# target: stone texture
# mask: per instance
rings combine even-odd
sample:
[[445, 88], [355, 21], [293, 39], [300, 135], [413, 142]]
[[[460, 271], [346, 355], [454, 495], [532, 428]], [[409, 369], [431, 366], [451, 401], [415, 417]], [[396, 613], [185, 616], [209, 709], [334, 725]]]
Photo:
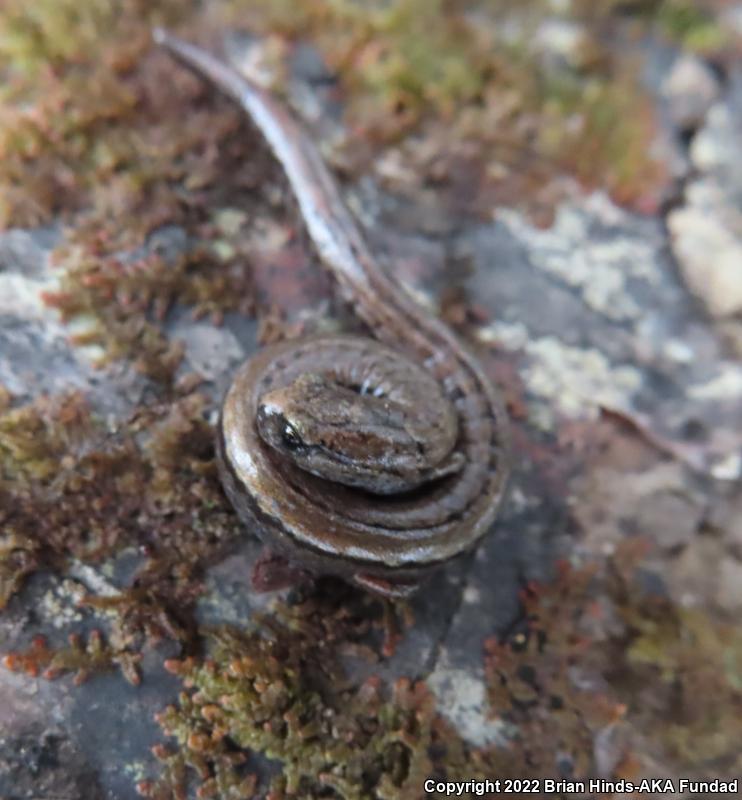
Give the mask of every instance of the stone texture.
[[739, 143], [742, 139], [742, 72], [734, 71], [730, 79], [730, 86], [727, 94], [710, 108], [704, 123], [691, 143], [690, 155], [697, 174], [687, 185], [684, 205], [669, 214], [668, 223], [673, 251], [688, 287], [702, 302], [710, 315], [717, 319], [742, 314], [742, 199], [742, 167], [739, 156]]
[[688, 206], [673, 212], [668, 219], [668, 226], [673, 238], [674, 252], [689, 288], [703, 303], [713, 317], [721, 318], [742, 313], [742, 226], [725, 220], [723, 200], [713, 185], [695, 184], [689, 189], [687, 197]]
[[668, 104], [672, 123], [681, 130], [691, 130], [697, 128], [703, 121], [707, 112], [719, 95], [720, 89], [717, 79], [710, 67], [698, 57], [686, 53], [677, 58], [664, 80], [661, 88], [662, 94]]
[[[519, 370], [529, 392], [531, 420], [548, 429], [560, 413], [571, 418], [595, 418], [606, 409], [627, 415], [665, 447], [677, 453], [696, 469], [732, 480], [739, 478], [740, 416], [739, 396], [742, 367], [728, 358], [724, 346], [715, 337], [679, 279], [668, 255], [662, 222], [622, 211], [601, 194], [570, 200], [557, 211], [554, 227], [541, 231], [515, 211], [497, 209], [496, 224], [469, 230], [460, 244], [471, 251], [480, 269], [471, 281], [474, 295], [490, 310], [493, 321], [479, 332], [480, 337], [520, 356]], [[698, 442], [687, 442], [685, 432], [692, 423], [704, 430]], [[491, 277], [484, 265], [497, 264]]]

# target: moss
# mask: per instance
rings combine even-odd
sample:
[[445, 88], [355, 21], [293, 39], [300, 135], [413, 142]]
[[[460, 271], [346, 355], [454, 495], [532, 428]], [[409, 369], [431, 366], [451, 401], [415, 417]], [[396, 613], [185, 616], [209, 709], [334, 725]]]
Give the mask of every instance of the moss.
[[48, 490], [62, 470], [69, 469], [75, 461], [73, 453], [79, 450], [91, 431], [89, 410], [79, 393], [59, 399], [41, 398], [31, 405], [18, 408], [8, 407], [0, 415], [0, 521], [4, 527], [0, 544], [0, 609], [4, 607], [13, 593], [17, 591], [25, 577], [40, 567], [47, 555], [43, 552], [43, 536], [39, 536], [39, 523], [36, 519], [36, 495]]
[[142, 632], [188, 641], [193, 627], [188, 615], [201, 589], [199, 578], [202, 570], [239, 531], [233, 514], [221, 492], [214, 462], [213, 431], [203, 419], [207, 401], [198, 394], [189, 394], [166, 407], [142, 408], [114, 433], [106, 432], [78, 395], [39, 400], [29, 406], [13, 409], [0, 416], [5, 451], [0, 477], [4, 530], [3, 548], [0, 552], [0, 595], [5, 603], [27, 575], [41, 567], [64, 569], [71, 558], [95, 564], [133, 545], [148, 554], [129, 588], [116, 598], [88, 599], [89, 605], [117, 610], [118, 635], [125, 644]]
[[688, 0], [665, 0], [661, 3], [657, 16], [660, 29], [682, 46], [701, 53], [707, 53], [719, 50], [728, 43], [728, 35], [714, 18], [710, 10], [699, 3]]
[[3, 663], [6, 668], [16, 672], [23, 672], [34, 677], [41, 674], [44, 678], [52, 680], [70, 672], [74, 672], [74, 683], [78, 686], [90, 677], [119, 668], [126, 679], [136, 686], [142, 681], [137, 666], [141, 658], [141, 654], [127, 649], [116, 650], [107, 644], [100, 631], [95, 630], [90, 633], [86, 643], [78, 634], [71, 634], [69, 638], [69, 646], [61, 648], [50, 648], [43, 636], [35, 636], [28, 650], [24, 652], [11, 652], [4, 657]]
[[[0, 99], [0, 226], [36, 226], [59, 216], [68, 222], [65, 241], [54, 255], [62, 274], [60, 291], [46, 298], [68, 318], [78, 316], [93, 323], [79, 342], [101, 344], [108, 358], [130, 358], [146, 374], [169, 384], [180, 361], [181, 347], [167, 339], [161, 324], [169, 308], [177, 302], [192, 307], [195, 315], [210, 314], [219, 319], [228, 310], [250, 311], [249, 271], [237, 246], [232, 261], [217, 257], [218, 244], [225, 238], [211, 223], [211, 215], [226, 194], [216, 179], [225, 173], [232, 175], [237, 196], [247, 157], [236, 111], [222, 103], [151, 46], [149, 26], [157, 21], [173, 24], [188, 11], [187, 5], [162, 0], [154, 4], [92, 0], [87, 3], [9, 3], [0, 22], [0, 56], [8, 60], [12, 81]], [[164, 258], [149, 241], [150, 234], [165, 225], [180, 225], [188, 235], [188, 252]]]
[[[72, 66], [94, 62], [101, 58], [106, 46], [106, 33], [118, 22], [131, 23], [131, 18], [120, 17], [121, 5], [107, 0], [88, 0], [84, 3], [74, 3], [69, 0], [40, 0], [31, 7], [20, 3], [8, 3], [4, 9], [1, 44], [2, 52], [11, 64], [13, 70], [36, 76], [45, 71], [51, 66], [57, 69], [66, 69]], [[141, 12], [146, 10], [147, 3], [127, 3], [128, 10]]]
[[[654, 135], [656, 123], [650, 101], [637, 90], [637, 78], [628, 64], [616, 76], [580, 82], [566, 76], [548, 79], [545, 91], [547, 115], [553, 115], [553, 122], [544, 127], [542, 146], [591, 189], [608, 184], [618, 202], [638, 204], [645, 211], [652, 211], [659, 200], [657, 187], [662, 186], [667, 178], [665, 169], [660, 162], [648, 157], [646, 150]], [[571, 117], [572, 125], [570, 133], [565, 134], [563, 121]]]
[[[529, 775], [550, 777], [558, 763], [568, 761], [570, 774], [578, 778], [595, 774], [593, 741], [599, 732], [621, 725], [628, 731], [632, 727], [653, 744], [652, 756], [668, 770], [709, 778], [738, 772], [742, 698], [740, 663], [742, 637], [739, 628], [714, 619], [708, 612], [680, 608], [661, 595], [648, 594], [643, 588], [642, 570], [647, 548], [642, 541], [628, 541], [603, 565], [594, 564], [577, 570], [563, 565], [554, 583], [528, 589], [524, 595], [524, 625], [505, 640], [492, 639], [487, 643], [485, 660], [493, 711], [518, 727], [514, 757], [529, 764]], [[626, 747], [616, 753], [615, 775], [628, 778], [642, 768], [643, 755]]]
[[[566, 71], [563, 78], [572, 84], [570, 103], [562, 105], [553, 79], [554, 65], [544, 64], [531, 43], [541, 21], [559, 16], [540, 2], [466, 5], [420, 0], [402, 0], [381, 4], [358, 4], [349, 0], [316, 0], [302, 5], [301, 13], [287, 13], [285, 6], [262, 0], [232, 0], [230, 22], [262, 33], [313, 41], [345, 87], [347, 95], [346, 117], [356, 151], [359, 135], [380, 146], [392, 146], [414, 135], [404, 156], [422, 183], [457, 189], [456, 172], [462, 173], [471, 204], [490, 200], [499, 183], [513, 202], [537, 205], [539, 190], [563, 168], [574, 172], [591, 186], [606, 187], [622, 202], [646, 207], [646, 194], [657, 195], [667, 177], [649, 154], [657, 122], [631, 63], [596, 36], [607, 26], [619, 24], [615, 2], [562, 11], [567, 20], [575, 18], [587, 25], [586, 47], [593, 52], [581, 72]], [[435, 143], [435, 158], [419, 145], [420, 140]], [[589, 149], [584, 161], [574, 154]], [[498, 166], [482, 172], [483, 163]], [[505, 37], [500, 30], [516, 31]]]
[[92, 430], [92, 423], [90, 411], [82, 393], [73, 393], [59, 398], [40, 397], [32, 404], [15, 408], [9, 403], [0, 415], [0, 478], [4, 485], [13, 481], [20, 481], [27, 484], [35, 481], [47, 485], [59, 472], [61, 466], [69, 466], [71, 454], [79, 449]]
[[[630, 543], [606, 564], [573, 569], [563, 564], [552, 584], [527, 587], [523, 595], [524, 623], [502, 640], [492, 638], [484, 648], [492, 713], [507, 720], [514, 734], [507, 748], [472, 748], [438, 715], [433, 697], [422, 682], [399, 681], [390, 689], [373, 677], [360, 684], [344, 668], [345, 659], [377, 651], [364, 643], [382, 622], [376, 601], [328, 580], [289, 605], [280, 604], [246, 630], [231, 628], [203, 631], [209, 655], [168, 661], [165, 666], [184, 682], [179, 701], [156, 716], [164, 731], [175, 740], [175, 747], [157, 746], [153, 751], [163, 765], [161, 777], [139, 783], [141, 794], [157, 799], [185, 797], [194, 781], [200, 797], [251, 797], [258, 784], [250, 765], [250, 752], [281, 762], [281, 777], [273, 779], [268, 796], [367, 798], [416, 798], [422, 779], [433, 774], [449, 780], [552, 777], [559, 768], [576, 779], [594, 774], [594, 746], [599, 732], [633, 724], [663, 749], [664, 764], [699, 775], [732, 774], [737, 768], [741, 692], [739, 631], [697, 612], [679, 610], [663, 599], [645, 595], [639, 581], [643, 550]], [[7, 655], [7, 667], [52, 676], [76, 670], [78, 680], [118, 665], [135, 682], [137, 650], [110, 647], [95, 633], [86, 646], [74, 639], [68, 649], [52, 650], [39, 638], [28, 652]], [[625, 747], [619, 753], [612, 775], [631, 778], [642, 768], [642, 756]], [[622, 626], [594, 627], [612, 608], [624, 622]]]
[[[270, 797], [331, 795], [349, 798], [415, 798], [432, 765], [427, 751], [433, 740], [434, 701], [424, 684], [400, 680], [386, 700], [379, 680], [373, 677], [360, 686], [345, 677], [339, 654], [358, 641], [359, 627], [348, 610], [348, 595], [342, 603], [313, 598], [295, 607], [284, 607], [269, 624], [246, 631], [225, 628], [209, 634], [209, 658], [167, 662], [168, 669], [181, 677], [186, 688], [177, 705], [170, 707], [156, 717], [165, 731], [179, 743], [176, 751], [156, 749], [166, 766], [162, 779], [139, 786], [145, 796], [159, 798], [184, 796], [190, 777], [200, 782], [199, 796], [240, 797], [243, 784], [251, 792], [254, 784], [241, 765], [252, 750], [282, 763], [281, 777], [272, 781]], [[367, 601], [351, 603], [359, 612]]]
[[[595, 774], [593, 743], [598, 731], [621, 720], [626, 708], [609, 686], [594, 690], [582, 688], [574, 681], [574, 671], [579, 670], [587, 676], [596, 665], [596, 644], [584, 631], [584, 617], [590, 610], [597, 564], [577, 571], [562, 563], [557, 579], [549, 585], [528, 587], [523, 593], [524, 623], [504, 640], [492, 638], [485, 644], [485, 664], [493, 713], [517, 726], [517, 734], [513, 741], [511, 757], [528, 767], [521, 776], [548, 778], [559, 772], [576, 779], [587, 778]], [[616, 774], [620, 775], [631, 763], [627, 752], [616, 766]]]
[[[528, 47], [529, 35], [543, 15], [542, 3], [460, 6], [455, 3], [402, 0], [381, 4], [360, 4], [346, 0], [314, 0], [300, 5], [251, 0], [220, 3], [205, 26], [196, 3], [97, 0], [27, 3], [11, 0], [0, 21], [0, 55], [6, 62], [7, 79], [0, 98], [0, 225], [35, 226], [61, 216], [67, 223], [65, 241], [56, 254], [63, 287], [47, 299], [66, 315], [90, 322], [90, 329], [76, 341], [101, 345], [106, 358], [130, 358], [142, 372], [169, 387], [182, 357], [182, 347], [169, 340], [163, 323], [169, 309], [178, 303], [219, 318], [228, 310], [251, 311], [252, 290], [245, 230], [222, 231], [213, 223], [220, 210], [258, 205], [255, 154], [236, 110], [150, 45], [149, 26], [154, 23], [214, 28], [229, 21], [276, 38], [313, 40], [346, 89], [346, 114], [355, 152], [377, 150], [402, 145], [418, 185], [435, 184], [443, 201], [485, 211], [508, 195], [511, 204], [541, 209], [541, 190], [565, 168], [592, 186], [605, 186], [624, 202], [645, 208], [667, 178], [649, 156], [655, 121], [628, 66], [606, 47], [585, 74], [568, 75], [569, 90], [559, 87]], [[188, 234], [183, 253], [163, 257], [152, 242], [151, 234], [166, 225], [177, 225]], [[520, 39], [506, 41], [497, 31], [505, 25], [523, 30]], [[610, 4], [592, 21], [595, 26], [613, 18]]]
[[[132, 138], [113, 133], [141, 100], [129, 79], [133, 60], [140, 58], [147, 47], [146, 17], [137, 20], [135, 14], [143, 9], [133, 1], [122, 6], [109, 0], [94, 0], [83, 4], [43, 1], [30, 7], [20, 2], [7, 3], [0, 24], [0, 57], [8, 65], [3, 100], [0, 151], [3, 155], [0, 180], [4, 188], [0, 224], [32, 225], [47, 221], [53, 213], [78, 209], [86, 204], [84, 194], [99, 181], [107, 179], [124, 162], [131, 163], [136, 154]], [[118, 152], [113, 159], [106, 137], [117, 136]], [[119, 42], [118, 52], [111, 52], [115, 41]]]
[[171, 384], [182, 357], [182, 345], [169, 340], [162, 326], [170, 308], [177, 302], [190, 305], [194, 318], [209, 314], [219, 322], [226, 310], [252, 311], [252, 290], [249, 273], [242, 267], [235, 268], [217, 258], [213, 252], [197, 248], [168, 259], [153, 249], [139, 258], [123, 259], [115, 255], [103, 256], [90, 251], [89, 243], [67, 248], [61, 258], [64, 268], [59, 290], [45, 295], [46, 302], [60, 310], [64, 320], [83, 319], [93, 320], [85, 334], [74, 336], [74, 344], [100, 344], [105, 355], [103, 362], [118, 358], [129, 358], [140, 372], [167, 385]]
[[[652, 598], [648, 600], [634, 595], [621, 612], [630, 632], [630, 639], [624, 652], [626, 673], [622, 678], [630, 690], [625, 693], [627, 706], [649, 737], [661, 742], [669, 756], [678, 763], [707, 775], [737, 772], [741, 765], [738, 743], [742, 734], [742, 633], [739, 626], [710, 621], [708, 614], [696, 609], [680, 609], [664, 599]], [[653, 686], [651, 712], [638, 700], [644, 694], [633, 689], [643, 684]]]
[[[0, 421], [10, 443], [3, 461], [10, 535], [24, 538], [36, 562], [63, 568], [70, 555], [92, 562], [133, 543], [146, 548], [146, 561], [129, 588], [113, 598], [88, 597], [85, 605], [114, 612], [108, 644], [97, 632], [84, 643], [74, 636], [68, 648], [51, 648], [38, 638], [28, 652], [7, 654], [5, 666], [50, 677], [73, 671], [77, 680], [118, 667], [134, 683], [142, 647], [153, 638], [168, 636], [189, 645], [205, 640], [209, 655], [168, 661], [167, 668], [183, 680], [183, 694], [157, 719], [177, 745], [154, 750], [164, 767], [161, 777], [140, 783], [140, 792], [152, 798], [182, 797], [195, 780], [203, 797], [249, 797], [257, 789], [249, 754], [254, 751], [282, 763], [282, 775], [270, 785], [270, 797], [417, 797], [422, 779], [433, 773], [451, 779], [553, 776], [558, 767], [577, 777], [593, 774], [595, 736], [615, 725], [637, 725], [662, 746], [666, 762], [701, 773], [734, 771], [742, 695], [739, 630], [643, 593], [639, 576], [643, 550], [627, 546], [605, 564], [573, 569], [563, 565], [552, 584], [527, 587], [523, 594], [523, 623], [503, 639], [490, 639], [484, 651], [492, 713], [506, 720], [515, 733], [507, 749], [470, 747], [437, 713], [434, 699], [423, 683], [400, 680], [391, 690], [374, 677], [361, 684], [346, 670], [347, 659], [379, 658], [385, 647], [380, 633], [389, 626], [377, 601], [333, 581], [319, 581], [311, 591], [254, 619], [250, 629], [197, 630], [192, 615], [200, 570], [232, 534], [235, 520], [221, 497], [214, 474], [212, 433], [203, 418], [205, 400], [191, 393], [170, 407], [143, 408], [114, 435], [104, 432], [78, 394], [6, 410]], [[627, 748], [618, 755], [614, 774], [628, 777], [641, 767], [641, 757]], [[604, 629], [593, 624], [608, 612], [624, 623]], [[64, 474], [53, 468], [42, 441], [64, 464]]]

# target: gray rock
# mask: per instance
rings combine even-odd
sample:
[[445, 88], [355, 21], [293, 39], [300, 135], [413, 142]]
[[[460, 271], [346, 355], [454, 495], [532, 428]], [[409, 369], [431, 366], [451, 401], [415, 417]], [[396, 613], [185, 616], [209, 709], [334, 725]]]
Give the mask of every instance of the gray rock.
[[705, 123], [691, 143], [691, 158], [698, 175], [687, 186], [684, 204], [669, 215], [667, 220], [673, 251], [688, 287], [701, 301], [711, 316], [720, 319], [742, 313], [742, 188], [742, 165], [739, 155], [739, 144], [742, 139], [742, 72], [737, 71], [732, 74], [728, 94], [710, 108]]
[[662, 83], [661, 92], [668, 105], [671, 120], [674, 125], [682, 130], [696, 129], [703, 121], [708, 110], [719, 96], [720, 88], [717, 79], [710, 67], [699, 58], [689, 54], [682, 54], [677, 59]]
[[[679, 279], [666, 251], [665, 237], [661, 222], [622, 211], [600, 194], [567, 202], [558, 210], [553, 228], [540, 231], [516, 211], [498, 209], [496, 225], [470, 230], [464, 237], [479, 268], [471, 282], [473, 293], [490, 310], [493, 323], [479, 331], [480, 337], [520, 356], [520, 371], [530, 395], [530, 419], [541, 428], [552, 429], [558, 417], [596, 419], [604, 408], [626, 415], [657, 442], [697, 470], [732, 480], [740, 476], [742, 366], [726, 357], [724, 346], [715, 338]], [[701, 443], [687, 443], [685, 431], [691, 425], [702, 427]], [[486, 264], [498, 265], [488, 274]]]

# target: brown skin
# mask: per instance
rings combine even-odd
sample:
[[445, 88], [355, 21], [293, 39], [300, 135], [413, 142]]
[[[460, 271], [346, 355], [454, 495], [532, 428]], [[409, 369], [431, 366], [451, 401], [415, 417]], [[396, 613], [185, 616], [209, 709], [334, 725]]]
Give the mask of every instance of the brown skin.
[[[391, 494], [408, 491], [461, 468], [464, 460], [460, 453], [444, 452], [437, 446], [443, 438], [455, 444], [456, 419], [443, 396], [432, 398], [417, 391], [404, 403], [397, 402], [369, 387], [348, 387], [339, 374], [304, 373], [285, 387], [268, 392], [260, 398], [256, 418], [258, 432], [264, 441], [299, 467], [319, 477], [378, 494]], [[434, 427], [426, 426], [425, 421], [430, 416], [440, 421]], [[420, 369], [411, 363], [406, 367], [414, 373]], [[422, 390], [424, 383], [416, 385]]]
[[373, 592], [393, 598], [412, 593], [420, 579], [449, 560], [472, 549], [492, 526], [502, 498], [509, 470], [507, 426], [500, 400], [476, 358], [441, 321], [428, 314], [389, 278], [374, 259], [312, 141], [278, 100], [205, 52], [158, 30], [155, 39], [191, 68], [204, 75], [239, 103], [261, 131], [286, 173], [319, 256], [358, 315], [379, 341], [348, 336], [325, 336], [264, 349], [240, 367], [223, 402], [218, 441], [220, 472], [227, 494], [243, 520], [272, 546], [292, 561], [319, 573], [340, 575]]

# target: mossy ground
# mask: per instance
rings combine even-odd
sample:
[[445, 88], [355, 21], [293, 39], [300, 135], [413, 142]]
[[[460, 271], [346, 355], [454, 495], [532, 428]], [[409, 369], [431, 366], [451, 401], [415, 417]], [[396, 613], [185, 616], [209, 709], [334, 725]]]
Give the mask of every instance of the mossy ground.
[[[379, 604], [350, 591], [321, 587], [259, 619], [249, 629], [199, 630], [192, 615], [204, 570], [241, 531], [217, 484], [208, 398], [193, 390], [198, 378], [176, 380], [183, 350], [167, 335], [167, 314], [176, 304], [218, 320], [227, 312], [254, 313], [250, 259], [239, 229], [214, 223], [219, 210], [271, 206], [261, 187], [272, 173], [232, 107], [151, 47], [149, 26], [161, 23], [208, 42], [228, 23], [272, 38], [280, 55], [298, 38], [313, 42], [340, 83], [354, 146], [367, 162], [398, 148], [412, 166], [412, 191], [433, 186], [456, 212], [488, 210], [494, 200], [548, 213], [551, 179], [566, 173], [635, 207], [652, 211], [667, 176], [650, 155], [655, 128], [651, 103], [639, 88], [635, 58], [605, 44], [616, 25], [629, 37], [653, 31], [705, 52], [725, 44], [711, 14], [685, 1], [572, 3], [561, 22], [586, 24], [587, 36], [571, 62], [555, 71], [528, 45], [547, 4], [401, 0], [389, 3], [238, 0], [201, 7], [172, 0], [41, 0], [32, 4], [9, 0], [0, 21], [0, 225], [30, 227], [61, 220], [66, 234], [55, 255], [62, 285], [46, 299], [68, 319], [85, 318], [91, 327], [77, 342], [98, 344], [107, 359], [127, 359], [154, 382], [155, 398], [112, 426], [99, 420], [79, 393], [18, 405], [5, 391], [0, 398], [0, 605], [22, 590], [25, 579], [40, 568], [63, 572], [72, 560], [99, 564], [125, 548], [138, 547], [144, 559], [130, 586], [114, 597], [86, 599], [88, 606], [116, 611], [108, 631], [53, 651], [39, 638], [26, 654], [8, 654], [7, 667], [50, 676], [73, 670], [79, 679], [116, 665], [135, 683], [140, 649], [151, 638], [170, 637], [192, 654], [205, 644], [209, 653], [167, 662], [185, 685], [180, 700], [158, 718], [178, 747], [157, 749], [164, 775], [139, 787], [152, 798], [181, 797], [194, 780], [202, 797], [253, 797], [250, 751], [281, 761], [285, 772], [267, 791], [270, 797], [418, 797], [423, 777], [554, 777], [555, 764], [567, 764], [575, 777], [593, 774], [596, 732], [632, 722], [668, 763], [697, 772], [739, 772], [742, 648], [739, 631], [640, 592], [636, 556], [628, 550], [596, 567], [562, 572], [552, 585], [523, 593], [523, 627], [503, 640], [493, 636], [484, 651], [493, 714], [514, 724], [511, 750], [471, 747], [437, 714], [433, 697], [422, 682], [387, 687], [373, 679], [358, 687], [341, 663], [347, 651], [381, 653]], [[163, 225], [184, 229], [188, 246], [174, 255], [148, 246]], [[615, 775], [641, 772], [642, 756], [627, 746], [613, 761]], [[575, 688], [575, 669], [604, 677], [595, 688]], [[592, 621], [604, 613], [621, 621], [611, 632], [596, 634]], [[348, 141], [334, 157], [361, 168]], [[655, 692], [652, 704], [639, 703], [648, 686]], [[497, 35], [508, 20], [515, 37]]]

